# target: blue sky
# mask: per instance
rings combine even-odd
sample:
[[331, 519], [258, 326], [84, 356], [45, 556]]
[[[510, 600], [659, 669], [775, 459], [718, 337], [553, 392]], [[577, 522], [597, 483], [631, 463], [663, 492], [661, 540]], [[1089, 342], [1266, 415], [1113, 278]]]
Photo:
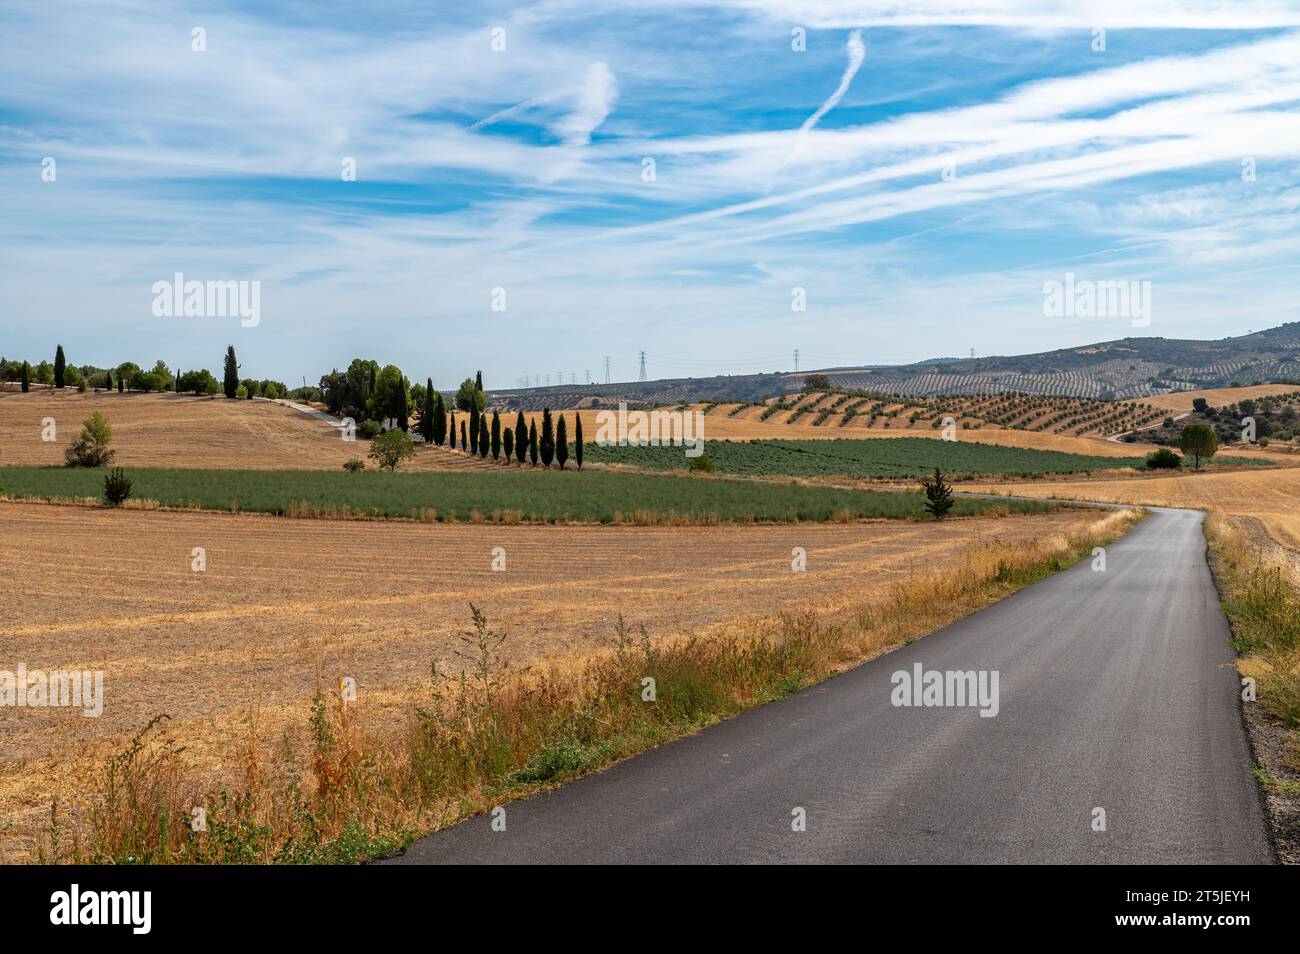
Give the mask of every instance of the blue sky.
[[[448, 388], [480, 366], [490, 387], [513, 387], [522, 376], [600, 378], [609, 354], [615, 379], [633, 379], [641, 349], [652, 377], [788, 369], [797, 347], [804, 367], [907, 361], [945, 355], [1020, 353], [1126, 336], [1220, 337], [1300, 319], [1296, 291], [1300, 246], [1300, 2], [925, 2], [608, 2], [327, 4], [18, 3], [0, 12], [0, 353], [37, 358], [63, 343], [71, 361], [217, 367], [226, 343], [235, 343], [247, 375], [298, 382], [365, 354]], [[1043, 285], [1070, 272], [1081, 279], [1152, 281], [1152, 324], [1136, 332], [1126, 319], [1044, 318]], [[199, 281], [261, 281], [261, 320], [154, 317], [151, 286], [179, 272]], [[807, 311], [791, 311], [793, 288], [805, 289]], [[356, 159], [356, 182], [341, 179], [344, 158]], [[40, 177], [46, 156], [57, 162], [54, 182]], [[191, 49], [194, 28], [205, 31], [206, 51]], [[796, 27], [806, 31], [806, 50], [791, 49]], [[496, 288], [505, 290], [506, 311], [491, 310]], [[493, 29], [504, 30], [505, 50], [493, 51]], [[1254, 160], [1255, 181], [1243, 180], [1243, 159]]]

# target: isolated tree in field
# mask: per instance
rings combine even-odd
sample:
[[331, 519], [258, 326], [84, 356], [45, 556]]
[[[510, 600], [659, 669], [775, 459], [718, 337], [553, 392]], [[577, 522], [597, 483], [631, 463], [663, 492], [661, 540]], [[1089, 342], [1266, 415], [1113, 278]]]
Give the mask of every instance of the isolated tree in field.
[[538, 459], [538, 438], [536, 424], [534, 420], [529, 426], [529, 431], [528, 454], [532, 466], [536, 466]]
[[1197, 413], [1204, 414], [1209, 408], [1207, 399], [1200, 397], [1193, 399], [1193, 410]]
[[561, 470], [563, 470], [568, 457], [568, 448], [567, 427], [565, 417], [560, 413], [557, 424], [555, 451], [556, 459]]
[[61, 344], [56, 346], [56, 353], [53, 366], [54, 386], [61, 389], [65, 386], [66, 368], [66, 361], [64, 351]]
[[539, 447], [543, 465], [549, 468], [554, 457], [555, 447], [555, 442], [553, 424], [549, 409], [544, 409]]
[[471, 407], [470, 412], [469, 427], [470, 445], [471, 453], [478, 454], [479, 413], [476, 407]]
[[509, 428], [504, 428], [503, 439], [504, 461], [508, 465], [512, 460], [514, 448], [514, 436], [513, 431]]
[[831, 386], [830, 380], [826, 374], [815, 373], [807, 375], [804, 380], [804, 385], [803, 389], [805, 392], [830, 390]]
[[374, 460], [379, 468], [394, 471], [405, 460], [414, 455], [415, 451], [414, 444], [405, 432], [397, 429], [391, 429], [372, 441], [368, 457]]
[[1202, 458], [1208, 459], [1214, 456], [1218, 449], [1217, 440], [1214, 430], [1209, 424], [1200, 423], [1187, 425], [1182, 428], [1179, 437], [1179, 447], [1184, 453], [1193, 457], [1195, 470], [1199, 470]]
[[583, 462], [583, 447], [584, 443], [583, 436], [581, 416], [581, 412], [575, 412], [575, 462], [578, 469], [581, 470]]
[[[495, 409], [492, 414], [491, 435], [491, 453], [494, 461], [499, 459], [501, 448], [501, 424], [499, 414]], [[509, 453], [507, 450], [507, 457]]]
[[936, 519], [943, 519], [954, 504], [951, 485], [936, 466], [933, 476], [922, 478], [922, 485], [926, 498], [925, 509]]
[[84, 421], [81, 433], [65, 453], [67, 467], [101, 467], [111, 463], [115, 453], [109, 446], [112, 439], [112, 429], [100, 412], [95, 412]]
[[224, 364], [223, 389], [225, 396], [229, 399], [234, 399], [239, 385], [239, 367], [233, 345], [229, 345], [226, 354]]
[[468, 451], [468, 444], [466, 434], [466, 423], [463, 419], [460, 424], [460, 448], [462, 452]]
[[436, 392], [434, 396], [433, 414], [431, 427], [433, 443], [438, 446], [445, 444], [447, 436], [447, 429], [446, 412], [441, 392]]
[[20, 374], [20, 386], [22, 394], [30, 392], [31, 371], [30, 364], [24, 360]]
[[103, 495], [107, 503], [113, 506], [120, 506], [125, 500], [131, 496], [133, 484], [132, 480], [127, 476], [122, 468], [114, 468], [105, 478]]
[[515, 435], [516, 453], [517, 460], [520, 464], [524, 463], [527, 451], [527, 445], [528, 425], [521, 409], [518, 413], [514, 431]]
[[478, 422], [478, 438], [477, 442], [478, 448], [477, 452], [480, 458], [485, 458], [488, 452], [489, 438], [487, 419], [486, 415], [479, 415]]
[[433, 444], [435, 404], [431, 378], [428, 378], [426, 386], [420, 423], [420, 433], [427, 444]]

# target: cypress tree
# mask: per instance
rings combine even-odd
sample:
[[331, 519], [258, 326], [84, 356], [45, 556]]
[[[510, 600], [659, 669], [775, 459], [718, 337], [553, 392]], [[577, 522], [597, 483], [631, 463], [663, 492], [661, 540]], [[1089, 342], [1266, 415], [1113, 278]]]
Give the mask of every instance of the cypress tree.
[[403, 377], [400, 381], [396, 415], [395, 420], [396, 427], [404, 434], [409, 430], [409, 409], [407, 380]]
[[568, 457], [567, 424], [562, 413], [558, 419], [556, 435], [556, 444], [555, 449], [557, 461], [561, 470], [563, 470]]
[[456, 426], [455, 411], [453, 407], [450, 414], [450, 423], [448, 437], [447, 441], [448, 445], [451, 449], [455, 449], [456, 445]]
[[462, 452], [466, 451], [468, 449], [468, 445], [466, 435], [466, 424], [464, 420], [462, 420], [460, 426], [460, 444]]
[[234, 399], [239, 385], [238, 372], [239, 368], [233, 346], [229, 344], [225, 358], [223, 388], [225, 395], [228, 399]]
[[535, 420], [529, 427], [529, 441], [528, 452], [532, 467], [537, 465], [538, 458], [538, 438]]
[[583, 435], [580, 411], [575, 413], [575, 461], [578, 469], [581, 470], [583, 461]]
[[478, 450], [478, 440], [480, 417], [476, 405], [470, 409], [469, 430], [471, 453], [477, 454]]
[[510, 464], [513, 456], [514, 446], [514, 438], [513, 431], [509, 428], [505, 428], [503, 435], [504, 463]]
[[124, 384], [124, 379], [123, 375], [119, 372], [117, 380], [117, 389], [120, 393], [124, 393], [125, 389]]
[[30, 389], [30, 367], [29, 362], [24, 361], [21, 369], [20, 378], [21, 393], [28, 393]]
[[432, 439], [434, 444], [440, 446], [446, 443], [447, 433], [446, 411], [442, 396], [440, 392], [435, 395], [432, 422]]
[[489, 436], [486, 415], [479, 415], [478, 452], [479, 458], [485, 458], [488, 452]]
[[494, 410], [492, 417], [491, 434], [491, 451], [494, 461], [499, 459], [501, 447], [501, 426], [498, 412]]
[[525, 461], [528, 429], [527, 423], [521, 409], [518, 414], [514, 430], [515, 436], [515, 444], [517, 460], [521, 464]]
[[483, 392], [483, 388], [482, 373], [480, 369], [476, 374], [476, 387], [478, 391]]
[[543, 465], [549, 468], [554, 457], [555, 447], [554, 427], [549, 409], [544, 409], [543, 413], [542, 428], [539, 447]]
[[427, 444], [433, 443], [434, 431], [434, 420], [435, 406], [431, 378], [427, 382], [421, 422], [420, 432]]
[[65, 381], [66, 361], [63, 348], [61, 344], [56, 346], [56, 353], [54, 361], [54, 387], [61, 389], [65, 386]]

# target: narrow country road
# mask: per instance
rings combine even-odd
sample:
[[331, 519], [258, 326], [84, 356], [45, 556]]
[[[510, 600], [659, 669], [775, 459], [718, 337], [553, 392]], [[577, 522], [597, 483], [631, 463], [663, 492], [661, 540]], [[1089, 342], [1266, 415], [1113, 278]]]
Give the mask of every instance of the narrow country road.
[[[509, 804], [503, 833], [484, 815], [423, 839], [389, 863], [1000, 863], [1266, 863], [1272, 858], [1238, 707], [1239, 686], [1225, 621], [1207, 565], [1199, 511], [1158, 510], [1108, 549], [1104, 573], [1084, 562], [916, 642], [818, 685], [540, 796]], [[893, 673], [928, 670], [998, 672], [998, 713], [986, 718], [975, 707], [904, 707], [892, 705]], [[795, 809], [806, 812], [806, 831], [792, 830]]]

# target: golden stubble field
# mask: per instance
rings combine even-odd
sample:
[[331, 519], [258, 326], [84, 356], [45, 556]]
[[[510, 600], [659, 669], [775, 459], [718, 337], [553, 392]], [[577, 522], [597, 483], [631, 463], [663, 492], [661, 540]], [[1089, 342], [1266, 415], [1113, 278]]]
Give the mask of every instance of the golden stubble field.
[[[365, 699], [366, 731], [400, 733], [413, 703], [427, 691], [430, 664], [457, 669], [457, 634], [469, 628], [468, 601], [475, 601], [508, 636], [506, 652], [514, 663], [582, 656], [607, 644], [619, 613], [657, 638], [743, 625], [759, 616], [811, 607], [827, 618], [888, 595], [892, 587], [960, 563], [971, 549], [1036, 541], [1090, 524], [1098, 515], [1082, 512], [951, 521], [943, 525], [896, 522], [833, 525], [677, 527], [517, 527], [299, 520], [259, 516], [0, 503], [0, 572], [8, 583], [0, 593], [0, 668], [104, 670], [106, 708], [97, 720], [54, 709], [0, 709], [0, 861], [26, 858], [56, 792], [66, 805], [85, 792], [86, 771], [160, 712], [198, 771], [217, 781], [238, 772], [251, 738], [266, 752], [287, 736], [298, 740], [315, 686], [333, 689], [341, 675], [352, 676]], [[791, 572], [791, 550], [807, 549], [807, 572]], [[492, 571], [493, 547], [504, 547], [507, 570]], [[206, 571], [192, 570], [192, 548], [205, 548]]]
[[[62, 393], [44, 389], [24, 394], [13, 391], [0, 392], [0, 466], [62, 466], [65, 450], [79, 434], [83, 421], [95, 411], [101, 412], [113, 428], [114, 464], [126, 467], [236, 469], [337, 470], [351, 458], [366, 459], [369, 445], [366, 440], [344, 441], [338, 429], [293, 408], [269, 402], [197, 397], [190, 395], [102, 392], [81, 394], [69, 388]], [[403, 466], [404, 470], [438, 470], [489, 466], [444, 449], [422, 448], [416, 458]], [[56, 439], [47, 443], [41, 439], [44, 418], [53, 418], [57, 429]]]
[[961, 485], [963, 491], [1021, 495], [1042, 498], [1076, 499], [1201, 509], [1218, 509], [1250, 529], [1262, 531], [1276, 544], [1300, 557], [1300, 466], [1266, 469], [1108, 480], [1100, 479], [978, 485]]

